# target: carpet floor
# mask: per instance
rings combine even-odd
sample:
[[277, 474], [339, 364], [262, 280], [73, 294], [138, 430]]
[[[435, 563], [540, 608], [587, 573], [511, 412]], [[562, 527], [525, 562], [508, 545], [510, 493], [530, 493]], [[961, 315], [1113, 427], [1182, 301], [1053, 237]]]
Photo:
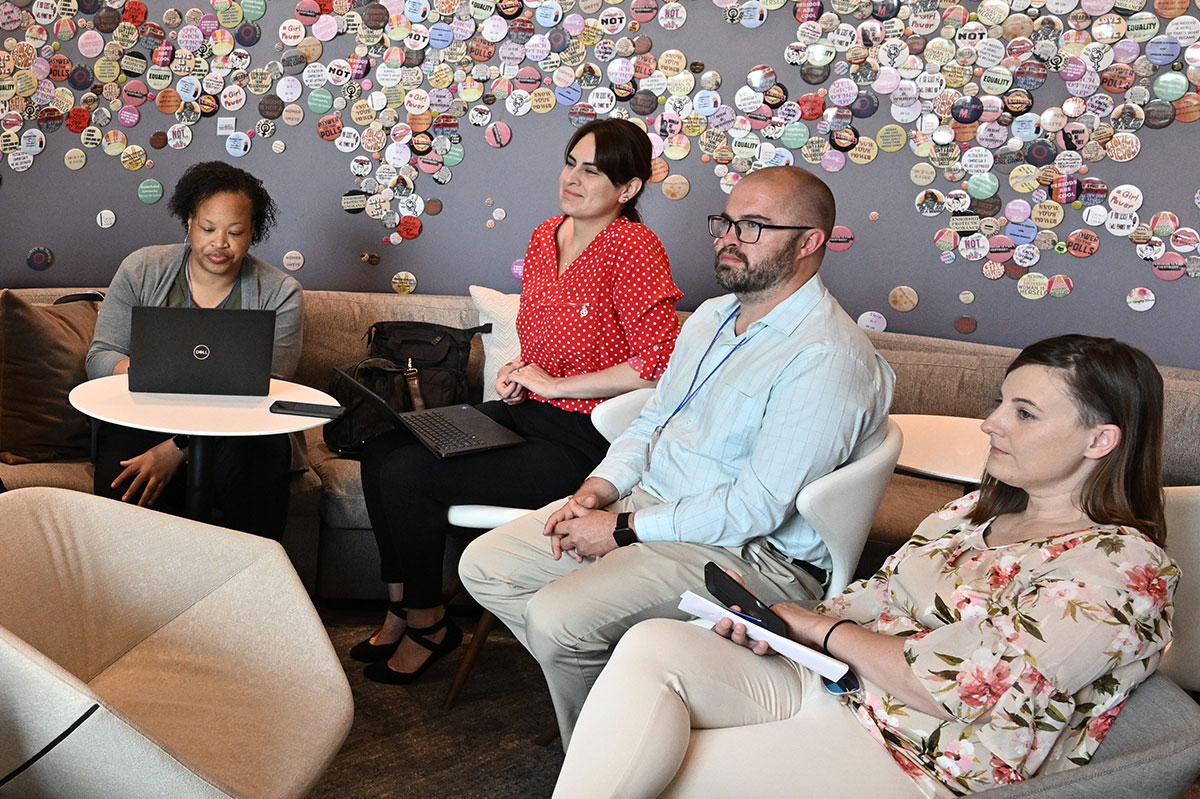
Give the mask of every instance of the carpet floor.
[[363, 679], [362, 664], [348, 658], [347, 651], [354, 644], [373, 633], [383, 611], [376, 609], [322, 609], [321, 615], [348, 676], [355, 703], [355, 720], [344, 746], [309, 797], [316, 799], [464, 798], [512, 799], [550, 796], [563, 759], [560, 740], [543, 747], [532, 741], [553, 719], [553, 710], [542, 675], [534, 660], [502, 626], [492, 632], [455, 707], [448, 711], [440, 709], [475, 624], [474, 617], [451, 615], [466, 630], [464, 646], [431, 668], [418, 682], [407, 686], [386, 686]]

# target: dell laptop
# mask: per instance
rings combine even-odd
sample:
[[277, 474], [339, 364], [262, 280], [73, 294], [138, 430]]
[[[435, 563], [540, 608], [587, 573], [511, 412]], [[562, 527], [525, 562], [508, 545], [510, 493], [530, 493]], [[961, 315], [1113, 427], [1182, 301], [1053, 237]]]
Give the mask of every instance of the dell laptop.
[[265, 396], [269, 393], [274, 340], [275, 312], [270, 310], [240, 310], [166, 307], [133, 307], [131, 319], [129, 390], [133, 392]]
[[472, 406], [463, 404], [395, 414], [397, 418], [434, 454], [443, 458], [500, 448], [522, 443], [525, 439], [502, 425]]

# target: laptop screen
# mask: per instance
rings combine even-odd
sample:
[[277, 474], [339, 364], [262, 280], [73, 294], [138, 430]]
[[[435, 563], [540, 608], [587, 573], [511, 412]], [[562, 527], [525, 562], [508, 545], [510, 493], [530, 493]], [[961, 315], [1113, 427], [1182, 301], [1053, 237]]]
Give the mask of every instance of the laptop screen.
[[271, 367], [274, 345], [275, 312], [270, 310], [241, 310], [161, 307], [134, 307], [131, 316], [129, 389], [139, 392], [265, 396], [269, 393]]

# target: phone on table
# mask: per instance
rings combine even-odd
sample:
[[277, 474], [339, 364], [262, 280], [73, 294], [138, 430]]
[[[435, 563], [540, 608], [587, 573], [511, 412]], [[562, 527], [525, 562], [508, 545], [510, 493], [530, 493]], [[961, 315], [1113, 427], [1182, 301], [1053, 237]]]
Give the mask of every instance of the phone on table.
[[[706, 588], [716, 599], [742, 618], [781, 636], [788, 637], [788, 629], [784, 620], [758, 599], [714, 562], [710, 561], [704, 566]], [[735, 604], [740, 610], [732, 610]]]
[[270, 413], [296, 415], [332, 419], [337, 419], [346, 409], [339, 405], [330, 405], [277, 400], [269, 408]]

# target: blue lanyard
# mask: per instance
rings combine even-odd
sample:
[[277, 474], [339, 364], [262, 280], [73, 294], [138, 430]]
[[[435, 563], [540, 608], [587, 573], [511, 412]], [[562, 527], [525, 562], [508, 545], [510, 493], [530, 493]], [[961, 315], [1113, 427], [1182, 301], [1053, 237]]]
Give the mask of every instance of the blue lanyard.
[[666, 428], [669, 423], [694, 397], [708, 381], [741, 346], [748, 340], [749, 336], [738, 342], [704, 378], [698, 385], [696, 384], [702, 364], [715, 345], [718, 337], [726, 325], [735, 318], [740, 309], [740, 303], [718, 328], [713, 338], [698, 363], [687, 393], [683, 399], [672, 413], [658, 428], [658, 432]]
[[[184, 260], [187, 288], [187, 307], [193, 307], [193, 301], [190, 274], [190, 247], [185, 251]], [[243, 269], [240, 267], [239, 272], [234, 284], [225, 298], [216, 308], [221, 309], [225, 308], [229, 301], [233, 293], [240, 285]], [[243, 261], [242, 268], [245, 265]]]

